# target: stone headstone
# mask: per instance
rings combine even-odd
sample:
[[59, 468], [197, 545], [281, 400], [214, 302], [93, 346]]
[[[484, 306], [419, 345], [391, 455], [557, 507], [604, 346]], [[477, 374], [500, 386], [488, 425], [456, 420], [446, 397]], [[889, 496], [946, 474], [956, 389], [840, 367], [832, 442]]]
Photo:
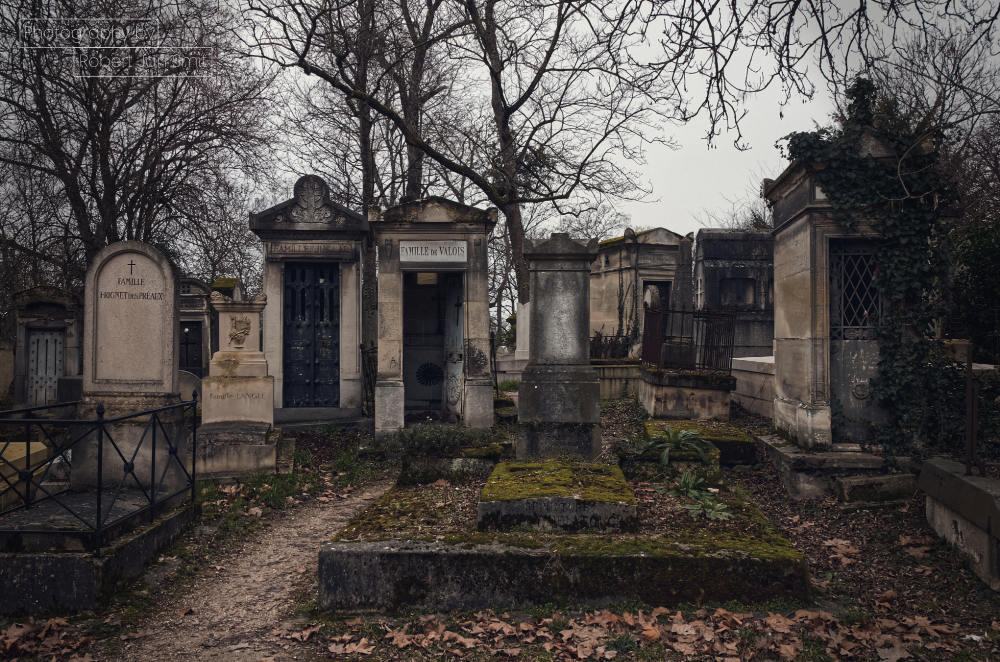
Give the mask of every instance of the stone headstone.
[[[168, 260], [152, 246], [138, 241], [123, 241], [105, 247], [94, 258], [87, 272], [85, 289], [83, 347], [83, 394], [78, 414], [80, 418], [95, 419], [98, 406], [103, 405], [106, 419], [179, 403], [177, 359], [178, 317], [176, 276]], [[103, 482], [116, 486], [127, 468], [118, 453], [128, 458], [135, 457], [131, 468], [138, 482], [144, 485], [151, 484], [153, 473], [153, 451], [148, 415], [110, 425], [103, 453]], [[186, 435], [181, 426], [182, 414], [179, 408], [158, 413], [161, 434], [156, 451], [156, 480], [158, 487], [176, 486], [184, 478], [178, 462], [186, 462]], [[74, 488], [96, 484], [97, 440], [93, 437], [74, 450], [74, 464], [71, 478]], [[172, 462], [162, 433], [174, 439], [180, 450]]]
[[547, 240], [526, 245], [525, 256], [529, 263], [531, 303], [536, 314], [531, 316], [529, 358], [519, 387], [517, 457], [577, 455], [593, 459], [600, 451], [599, 377], [589, 361], [589, 283], [590, 265], [597, 252], [597, 241], [583, 244], [573, 240], [566, 233], [555, 233]]

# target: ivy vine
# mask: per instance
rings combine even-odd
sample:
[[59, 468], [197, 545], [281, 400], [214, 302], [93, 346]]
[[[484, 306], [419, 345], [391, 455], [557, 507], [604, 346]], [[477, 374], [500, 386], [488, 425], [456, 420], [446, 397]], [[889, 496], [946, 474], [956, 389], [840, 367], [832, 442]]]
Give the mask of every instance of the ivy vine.
[[857, 230], [863, 222], [877, 235], [877, 288], [881, 294], [882, 308], [878, 326], [879, 354], [878, 375], [871, 385], [873, 395], [889, 419], [874, 429], [877, 440], [896, 453], [914, 445], [947, 444], [954, 450], [964, 431], [964, 369], [937, 338], [949, 312], [948, 279], [948, 222], [958, 202], [955, 191], [939, 164], [944, 133], [911, 124], [893, 100], [879, 96], [872, 82], [860, 78], [847, 90], [848, 108], [838, 127], [788, 135], [786, 156], [803, 163], [827, 196], [836, 220], [848, 229]]

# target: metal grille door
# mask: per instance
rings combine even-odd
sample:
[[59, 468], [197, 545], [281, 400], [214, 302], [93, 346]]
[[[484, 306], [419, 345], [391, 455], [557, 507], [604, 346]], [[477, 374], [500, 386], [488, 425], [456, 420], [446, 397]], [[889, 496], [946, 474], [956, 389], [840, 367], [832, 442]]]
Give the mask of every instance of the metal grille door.
[[831, 289], [830, 295], [831, 307], [831, 337], [837, 339], [874, 339], [880, 313], [880, 298], [877, 287], [878, 273], [877, 261], [871, 246], [862, 246], [852, 242], [835, 242], [831, 244], [830, 259]]
[[63, 374], [63, 345], [64, 339], [62, 331], [28, 330], [28, 353], [27, 395], [29, 405], [39, 405], [52, 404], [57, 401], [57, 388], [58, 380]]
[[283, 330], [284, 334], [283, 363], [283, 401], [285, 407], [339, 407], [339, 264], [301, 263], [286, 263], [284, 270]]
[[871, 426], [882, 420], [882, 413], [872, 397], [871, 381], [877, 374], [879, 354], [877, 336], [877, 329], [881, 312], [881, 298], [878, 288], [879, 269], [873, 242], [862, 240], [831, 240], [829, 257], [830, 337], [830, 399], [832, 415], [832, 434], [834, 443], [847, 442], [865, 443], [869, 438]]

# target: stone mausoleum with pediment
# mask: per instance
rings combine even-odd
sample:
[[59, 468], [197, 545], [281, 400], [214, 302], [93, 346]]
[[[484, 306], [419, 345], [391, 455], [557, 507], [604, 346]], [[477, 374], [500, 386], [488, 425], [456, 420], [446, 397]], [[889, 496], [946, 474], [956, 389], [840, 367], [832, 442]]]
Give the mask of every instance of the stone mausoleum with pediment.
[[402, 428], [408, 420], [436, 419], [459, 422], [473, 428], [491, 427], [493, 382], [490, 358], [487, 241], [496, 221], [496, 209], [482, 210], [437, 197], [408, 202], [383, 210], [373, 210], [367, 219], [333, 201], [327, 183], [316, 175], [307, 175], [296, 181], [293, 198], [250, 217], [250, 228], [263, 240], [263, 294], [267, 297], [261, 323], [263, 352], [274, 383], [274, 423], [329, 420], [359, 413], [363, 397], [361, 342], [363, 243], [370, 239], [377, 248], [378, 352], [373, 371], [375, 430], [378, 435]]
[[320, 420], [344, 411], [361, 408], [362, 390], [360, 355], [361, 285], [361, 245], [368, 232], [368, 222], [363, 217], [331, 200], [328, 185], [319, 176], [307, 175], [296, 181], [292, 198], [260, 213], [251, 215], [250, 226], [263, 242], [263, 289], [267, 302], [262, 314], [262, 345], [274, 386], [275, 423], [292, 420]]

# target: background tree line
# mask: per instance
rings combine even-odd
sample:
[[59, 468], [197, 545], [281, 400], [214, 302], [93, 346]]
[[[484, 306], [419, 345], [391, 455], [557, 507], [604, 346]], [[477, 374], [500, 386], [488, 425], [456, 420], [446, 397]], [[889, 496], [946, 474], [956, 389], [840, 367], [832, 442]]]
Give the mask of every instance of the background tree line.
[[[955, 238], [967, 257], [955, 276], [967, 279], [969, 292], [985, 292], [990, 253], [976, 237], [995, 228], [995, 165], [996, 70], [992, 68], [996, 1], [960, 9], [942, 0], [880, 0], [849, 6], [833, 1], [751, 0], [711, 5], [690, 0], [556, 0], [546, 4], [521, 0], [310, 0], [273, 2], [201, 0], [18, 0], [0, 8], [0, 36], [6, 46], [0, 68], [0, 194], [5, 202], [0, 217], [0, 308], [9, 319], [11, 293], [40, 282], [78, 289], [89, 258], [105, 244], [130, 237], [156, 243], [192, 276], [239, 275], [252, 281], [259, 261], [256, 239], [246, 229], [246, 213], [285, 197], [296, 174], [316, 171], [328, 180], [340, 201], [360, 211], [434, 194], [501, 209], [502, 221], [491, 239], [491, 295], [498, 329], [516, 301], [528, 299], [523, 250], [525, 238], [557, 228], [600, 237], [622, 230], [626, 220], [613, 211], [616, 201], [646, 194], [636, 170], [650, 141], [670, 142], [669, 127], [700, 117], [707, 121], [707, 139], [730, 138], [741, 145], [740, 120], [753, 93], [777, 85], [791, 98], [828, 86], [836, 96], [857, 73], [865, 73], [917, 109], [953, 136], [952, 167], [967, 187], [966, 224]], [[91, 35], [50, 50], [22, 29], [26, 18], [114, 18], [122, 28], [155, 16], [156, 30], [99, 42]], [[138, 75], [135, 60], [87, 77], [74, 56], [122, 47], [151, 50], [168, 45], [210, 55], [206, 64], [197, 60], [167, 63], [157, 76]], [[365, 299], [374, 302], [374, 260], [370, 260]], [[766, 209], [743, 213], [749, 224], [766, 224]], [[366, 306], [365, 342], [373, 342], [372, 307]]]

